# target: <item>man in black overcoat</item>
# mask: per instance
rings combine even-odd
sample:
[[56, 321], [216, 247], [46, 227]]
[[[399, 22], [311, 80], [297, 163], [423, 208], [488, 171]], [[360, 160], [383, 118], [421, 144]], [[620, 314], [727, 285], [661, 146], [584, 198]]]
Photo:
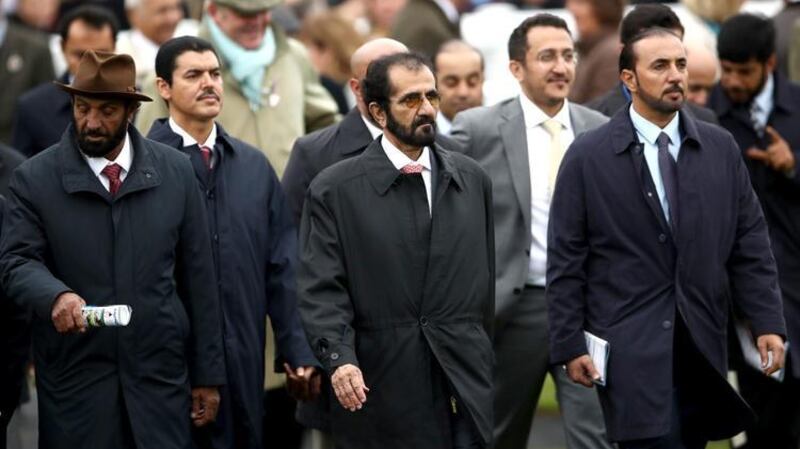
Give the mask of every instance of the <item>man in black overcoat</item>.
[[709, 104], [719, 115], [721, 125], [732, 133], [741, 150], [754, 189], [760, 201], [768, 225], [771, 245], [777, 264], [789, 343], [786, 372], [782, 382], [767, 378], [741, 360], [738, 349], [732, 350], [732, 359], [736, 368], [741, 392], [755, 410], [759, 418], [757, 424], [747, 430], [747, 448], [796, 449], [800, 444], [800, 337], [800, 177], [797, 163], [800, 151], [800, 86], [790, 81], [776, 69], [775, 30], [772, 20], [749, 14], [742, 14], [725, 21], [719, 35], [718, 48], [722, 69], [721, 81], [712, 92]]
[[[588, 386], [604, 381], [599, 390], [609, 437], [623, 449], [702, 449], [709, 440], [730, 438], [752, 420], [752, 411], [727, 383], [727, 322], [732, 299], [749, 319], [763, 370], [768, 375], [783, 367], [785, 329], [775, 262], [770, 249], [766, 223], [734, 139], [721, 128], [695, 119], [682, 111], [687, 83], [686, 53], [679, 37], [667, 29], [655, 28], [641, 33], [624, 46], [620, 58], [621, 78], [634, 97], [632, 104], [615, 115], [609, 123], [576, 138], [562, 161], [550, 210], [547, 283], [552, 363], [565, 364], [570, 379]], [[610, 343], [606, 374], [601, 378], [588, 354], [585, 330]]]
[[373, 119], [384, 128], [384, 135], [370, 144], [362, 154], [325, 169], [313, 181], [307, 194], [300, 229], [299, 307], [312, 348], [332, 381], [332, 397], [331, 426], [336, 448], [412, 448], [428, 449], [489, 447], [492, 437], [492, 351], [490, 337], [493, 318], [494, 258], [490, 179], [473, 160], [446, 150], [434, 142], [438, 96], [435, 77], [428, 61], [417, 54], [397, 53], [371, 62], [362, 88]]
[[[218, 387], [225, 382], [220, 313], [205, 209], [189, 159], [174, 149], [143, 138], [130, 123], [140, 101], [151, 100], [135, 91], [135, 66], [130, 56], [86, 51], [72, 84], [60, 86], [72, 95], [73, 121], [57, 144], [22, 164], [13, 175], [0, 250], [0, 276], [7, 295], [33, 315], [32, 329], [39, 407], [40, 448], [135, 448], [140, 449], [191, 448], [190, 428], [214, 421], [219, 400]], [[132, 307], [131, 323], [124, 327], [87, 328], [81, 307], [118, 304]]]
[[289, 388], [302, 399], [310, 398], [309, 383], [315, 376], [317, 362], [308, 344], [297, 310], [295, 268], [297, 249], [297, 235], [278, 178], [261, 151], [229, 135], [214, 119], [222, 108], [223, 86], [218, 57], [210, 43], [199, 38], [186, 36], [170, 40], [160, 47], [155, 63], [158, 93], [169, 104], [170, 117], [156, 121], [151, 128], [148, 137], [185, 153], [191, 160], [200, 190], [205, 198], [223, 320], [223, 335], [228, 383], [222, 388], [220, 411], [216, 423], [194, 433], [198, 448], [235, 448], [261, 449], [267, 446], [262, 426], [266, 317], [271, 319], [278, 347], [274, 370], [282, 372], [287, 369]]

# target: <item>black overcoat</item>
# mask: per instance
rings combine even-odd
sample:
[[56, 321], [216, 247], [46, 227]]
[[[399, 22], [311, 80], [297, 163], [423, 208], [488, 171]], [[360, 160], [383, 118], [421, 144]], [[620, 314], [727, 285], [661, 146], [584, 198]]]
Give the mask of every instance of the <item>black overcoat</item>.
[[[343, 364], [358, 364], [370, 389], [364, 408], [352, 414], [331, 398], [331, 429], [338, 448], [449, 448], [446, 423], [441, 422], [448, 405], [443, 403], [441, 378], [433, 374], [440, 371], [459, 397], [460, 406], [488, 446], [492, 432], [492, 402], [491, 397], [493, 356], [490, 338], [493, 315], [494, 262], [491, 188], [490, 179], [473, 160], [434, 145], [433, 211], [430, 219], [423, 190], [408, 190], [412, 179], [403, 177], [388, 159], [378, 138], [360, 155], [323, 170], [312, 183], [307, 194], [300, 230], [299, 306], [305, 328], [318, 359], [330, 373]], [[425, 209], [422, 216], [414, 214], [415, 205]]]
[[173, 132], [166, 119], [158, 119], [151, 128], [148, 137], [190, 155], [199, 186], [205, 199], [223, 317], [223, 334], [227, 375], [224, 402], [218, 424], [231, 430], [225, 436], [230, 440], [222, 447], [234, 447], [234, 433], [238, 432], [239, 448], [265, 448], [263, 429], [264, 404], [263, 397], [265, 360], [264, 355], [267, 315], [273, 325], [277, 345], [275, 370], [282, 372], [284, 360], [294, 367], [318, 365], [309, 346], [297, 312], [295, 267], [297, 256], [297, 235], [278, 178], [261, 151], [229, 135], [218, 123], [215, 163], [213, 170], [206, 169], [197, 146], [184, 147], [182, 138]]
[[667, 223], [626, 106], [609, 123], [578, 137], [564, 156], [550, 209], [548, 248], [547, 292], [552, 362], [561, 364], [587, 352], [583, 333], [585, 329], [610, 342], [607, 386], [599, 389], [609, 436], [613, 441], [658, 437], [669, 432], [673, 382], [673, 337], [679, 313], [704, 361], [692, 367], [690, 377], [701, 380], [706, 388], [700, 401], [709, 408], [700, 426], [708, 439], [722, 439], [737, 433], [753, 414], [727, 384], [727, 327], [730, 303], [732, 298], [750, 318], [754, 334], [785, 334], [775, 262], [770, 250], [766, 224], [736, 143], [727, 131], [681, 113], [681, 147], [678, 160], [679, 207], [675, 238]]
[[[7, 294], [34, 314], [32, 328], [37, 378], [41, 448], [113, 448], [129, 422], [137, 449], [190, 448], [190, 387], [225, 384], [219, 307], [205, 209], [189, 159], [178, 151], [142, 137], [131, 125], [128, 130], [133, 149], [133, 164], [116, 197], [112, 198], [80, 154], [71, 125], [60, 142], [22, 164], [14, 173], [0, 248], [0, 271]], [[128, 327], [90, 329], [84, 334], [61, 335], [56, 331], [49, 315], [56, 296], [72, 290], [92, 305], [126, 304], [132, 306], [132, 319]]]
[[[777, 264], [787, 327], [788, 339], [792, 343], [789, 349], [792, 355], [789, 360], [793, 377], [800, 379], [800, 346], [793, 342], [800, 342], [800, 85], [791, 82], [775, 71], [774, 107], [768, 119], [768, 125], [772, 127], [786, 140], [794, 155], [796, 166], [794, 173], [789, 176], [767, 167], [763, 162], [751, 160], [743, 154], [753, 187], [759, 198], [768, 224], [772, 248]], [[769, 136], [759, 136], [753, 128], [747, 107], [735, 107], [727, 98], [718, 84], [712, 93], [709, 104], [719, 115], [721, 125], [732, 133], [743, 152], [753, 147], [765, 149], [769, 143]]]

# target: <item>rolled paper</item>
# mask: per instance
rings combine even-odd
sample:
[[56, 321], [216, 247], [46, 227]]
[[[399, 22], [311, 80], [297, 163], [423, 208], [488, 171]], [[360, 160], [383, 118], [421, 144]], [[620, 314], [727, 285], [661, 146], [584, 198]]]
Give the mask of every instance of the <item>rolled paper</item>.
[[113, 305], [111, 306], [84, 306], [82, 309], [82, 314], [89, 327], [114, 327], [127, 326], [130, 321], [132, 313], [131, 307], [127, 305]]

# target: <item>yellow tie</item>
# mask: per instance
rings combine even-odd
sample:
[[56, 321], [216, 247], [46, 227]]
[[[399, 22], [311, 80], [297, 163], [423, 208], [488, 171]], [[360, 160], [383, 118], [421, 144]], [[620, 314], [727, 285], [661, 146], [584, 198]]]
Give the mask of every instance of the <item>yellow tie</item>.
[[561, 124], [556, 120], [551, 118], [544, 122], [542, 125], [546, 131], [550, 134], [551, 138], [548, 158], [550, 162], [549, 173], [549, 190], [551, 196], [553, 192], [559, 168], [565, 152], [560, 139], [562, 128]]

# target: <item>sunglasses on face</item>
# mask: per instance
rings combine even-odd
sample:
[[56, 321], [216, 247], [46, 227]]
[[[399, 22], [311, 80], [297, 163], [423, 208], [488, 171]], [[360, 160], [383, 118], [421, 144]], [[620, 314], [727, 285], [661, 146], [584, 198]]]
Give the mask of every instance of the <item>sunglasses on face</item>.
[[421, 106], [426, 98], [433, 108], [438, 108], [440, 103], [441, 98], [438, 92], [434, 91], [430, 91], [424, 94], [418, 93], [409, 93], [398, 100], [397, 103], [402, 105], [410, 109], [419, 109]]

